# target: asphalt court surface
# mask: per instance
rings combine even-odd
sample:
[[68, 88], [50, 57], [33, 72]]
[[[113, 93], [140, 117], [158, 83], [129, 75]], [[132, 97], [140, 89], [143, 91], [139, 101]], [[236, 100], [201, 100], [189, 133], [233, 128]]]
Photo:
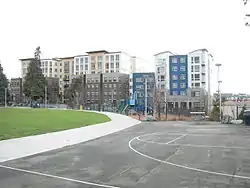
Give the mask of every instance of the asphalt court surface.
[[152, 123], [144, 123], [116, 133], [90, 141], [72, 146], [20, 159], [0, 163], [0, 188], [56, 188], [60, 187], [71, 188], [94, 188], [98, 187], [119, 188], [137, 187], [142, 188], [199, 188], [243, 188], [250, 187], [250, 129], [237, 125], [232, 125], [228, 126], [224, 125], [211, 123], [183, 122], [156, 122]]

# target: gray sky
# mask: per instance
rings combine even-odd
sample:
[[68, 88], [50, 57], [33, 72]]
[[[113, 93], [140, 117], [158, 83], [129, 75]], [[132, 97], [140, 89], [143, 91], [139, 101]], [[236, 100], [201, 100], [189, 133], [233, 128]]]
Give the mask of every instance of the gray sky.
[[[215, 59], [215, 63], [222, 63], [221, 79], [223, 80], [222, 90], [225, 92], [245, 92], [250, 93], [250, 85], [247, 77], [250, 71], [250, 28], [244, 27], [244, 16], [247, 11], [241, 0], [69, 0], [8, 0], [0, 2], [0, 59], [8, 78], [13, 77], [17, 77], [21, 75], [19, 58], [32, 57], [35, 48], [39, 45], [42, 51], [42, 57], [47, 57], [79, 55], [91, 50], [124, 51], [132, 55], [138, 56], [148, 61], [144, 63], [147, 70], [151, 71], [154, 70], [154, 54], [162, 51], [169, 50], [177, 54], [185, 54], [195, 49], [206, 48], [212, 53]], [[215, 92], [216, 86], [214, 78], [212, 88]]]

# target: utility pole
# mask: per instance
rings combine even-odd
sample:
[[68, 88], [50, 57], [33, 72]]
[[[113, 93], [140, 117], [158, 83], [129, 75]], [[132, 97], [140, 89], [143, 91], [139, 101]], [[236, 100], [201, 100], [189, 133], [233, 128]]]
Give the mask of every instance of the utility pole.
[[5, 109], [7, 106], [7, 88], [5, 88]]
[[220, 103], [222, 103], [221, 96], [220, 85], [222, 82], [221, 80], [220, 82], [219, 75], [220, 71], [219, 73], [220, 69], [220, 68], [222, 64], [217, 63], [216, 66], [218, 67], [217, 78], [218, 84], [218, 88], [219, 102], [219, 110], [220, 110], [219, 114], [220, 112], [219, 117], [220, 122], [222, 119], [221, 115], [222, 117], [222, 109], [221, 108], [222, 104]]
[[145, 77], [145, 116], [147, 116], [147, 80]]
[[167, 120], [168, 107], [167, 96], [167, 89], [165, 92], [165, 102], [164, 100], [165, 104], [165, 119]]
[[47, 86], [45, 86], [45, 108], [47, 108]]

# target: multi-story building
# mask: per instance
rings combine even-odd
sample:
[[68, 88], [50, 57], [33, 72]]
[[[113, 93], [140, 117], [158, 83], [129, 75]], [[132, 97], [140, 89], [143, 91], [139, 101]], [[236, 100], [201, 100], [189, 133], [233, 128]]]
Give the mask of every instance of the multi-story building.
[[129, 73], [136, 72], [136, 57], [131, 56], [123, 52], [108, 52], [104, 50], [100, 50], [102, 51], [91, 51], [84, 55], [75, 56], [74, 59], [74, 75], [88, 74], [105, 73], [110, 73], [117, 72], [129, 74]]
[[205, 49], [200, 49], [191, 52], [186, 55], [176, 55], [168, 51], [162, 52], [155, 55], [156, 80], [157, 87], [162, 97], [165, 97], [165, 101], [170, 96], [187, 96], [187, 92], [189, 88], [197, 89], [201, 89], [205, 90], [208, 96], [207, 99], [208, 110], [209, 112], [212, 103], [210, 89], [211, 81], [210, 83], [211, 75], [211, 65], [213, 61], [213, 56]]
[[135, 109], [138, 111], [144, 111], [145, 109], [145, 102], [147, 102], [147, 108], [149, 111], [153, 109], [153, 97], [155, 86], [155, 73], [151, 72], [147, 73], [134, 73], [130, 74], [129, 85], [129, 92], [130, 98], [133, 102], [134, 101], [132, 105], [135, 105]]
[[211, 84], [212, 64], [213, 60], [213, 56], [209, 53], [207, 49], [200, 49], [190, 52], [188, 55], [188, 78], [189, 82], [188, 83], [189, 87], [194, 88], [202, 88], [208, 91], [209, 94], [210, 92]]
[[[86, 74], [86, 84], [82, 83], [84, 82], [83, 75], [78, 76], [71, 82], [75, 84], [77, 79], [79, 79], [79, 86], [75, 86], [78, 98], [76, 103], [80, 104], [84, 104], [84, 108], [90, 109], [89, 108], [93, 109], [98, 110], [99, 107], [104, 109], [109, 110], [108, 108], [116, 108], [120, 102], [129, 98], [128, 88], [129, 80], [129, 75], [121, 73], [115, 72], [117, 73], [103, 73], [102, 76], [103, 79], [101, 83], [101, 74]], [[84, 89], [85, 86], [85, 91]]]
[[18, 104], [23, 102], [23, 98], [22, 83], [22, 78], [11, 78], [10, 83], [10, 97], [12, 102]]

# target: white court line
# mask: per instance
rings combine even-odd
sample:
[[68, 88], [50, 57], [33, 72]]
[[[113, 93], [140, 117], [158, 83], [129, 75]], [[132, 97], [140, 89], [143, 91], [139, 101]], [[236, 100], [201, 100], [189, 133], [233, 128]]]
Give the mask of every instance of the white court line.
[[186, 136], [188, 135], [186, 134], [184, 135], [182, 135], [166, 143], [166, 144], [170, 144], [176, 141], [185, 137]]
[[162, 142], [158, 142], [146, 140], [143, 140], [139, 138], [135, 138], [138, 140], [142, 142], [150, 143], [155, 144], [162, 145], [177, 146], [191, 147], [206, 148], [215, 148], [230, 149], [241, 149], [250, 150], [250, 148], [243, 147], [239, 147], [235, 146], [236, 147], [224, 146], [219, 146], [207, 145], [203, 145], [187, 144], [170, 144]]
[[2, 165], [0, 165], [0, 168], [8, 169], [10, 170], [22, 172], [35, 175], [39, 175], [40, 176], [52, 178], [59, 179], [63, 180], [77, 183], [82, 184], [90, 185], [99, 187], [110, 188], [121, 188], [119, 187], [109, 185], [99, 184], [85, 181], [79, 180], [68, 178], [52, 175], [38, 172], [32, 171], [16, 168], [11, 167]]
[[250, 177], [237, 175], [233, 175], [224, 173], [216, 172], [205, 170], [200, 169], [186, 166], [174, 163], [173, 163], [166, 161], [161, 160], [150, 156], [143, 153], [133, 148], [131, 143], [139, 137], [138, 135], [137, 137], [135, 137], [129, 141], [128, 145], [131, 150], [140, 155], [146, 158], [159, 162], [170, 165], [176, 167], [185, 169], [193, 171], [207, 173], [209, 174], [223, 176], [233, 178], [245, 179], [250, 180]]

